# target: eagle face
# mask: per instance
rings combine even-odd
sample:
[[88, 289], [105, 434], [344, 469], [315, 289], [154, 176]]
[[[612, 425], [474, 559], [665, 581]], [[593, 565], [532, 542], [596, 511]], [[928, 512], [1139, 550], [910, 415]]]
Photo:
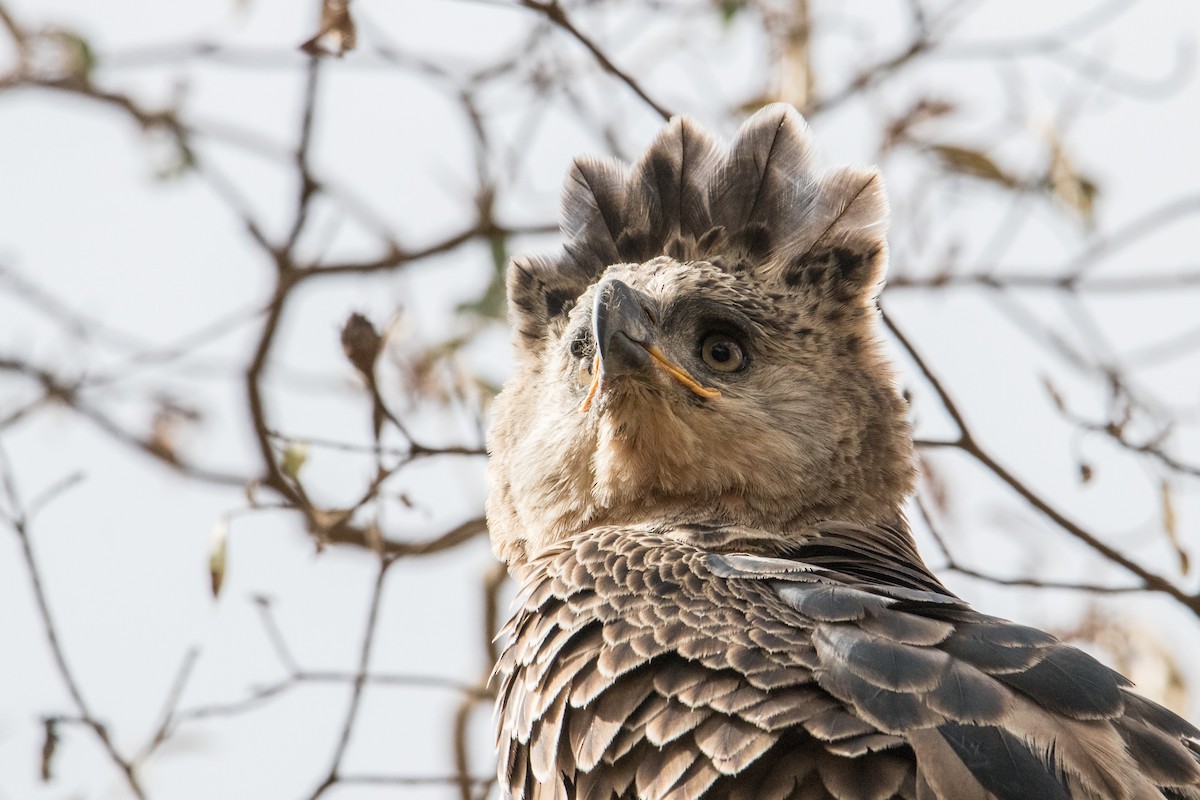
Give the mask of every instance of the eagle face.
[[[880, 177], [872, 170], [814, 170], [803, 120], [776, 107], [747, 129], [724, 158], [709, 134], [685, 120], [674, 121], [632, 170], [612, 162], [578, 158], [565, 189], [563, 226], [569, 237], [563, 253], [514, 261], [508, 284], [518, 370], [495, 403], [491, 433], [489, 521], [497, 554], [511, 563], [590, 526], [668, 521], [747, 525], [775, 531], [782, 543], [816, 519], [897, 522], [914, 477], [910, 430], [892, 372], [877, 340], [876, 298], [886, 264], [886, 209]], [[746, 209], [744, 194], [757, 199]]]
[[[875, 340], [873, 304], [839, 296], [821, 284], [781, 292], [754, 281], [743, 263], [724, 259], [681, 261], [665, 256], [644, 263], [612, 265], [545, 324], [536, 342], [524, 348], [518, 374], [497, 402], [493, 439], [491, 522], [509, 520], [524, 543], [539, 535], [535, 549], [591, 525], [644, 522], [649, 517], [675, 522], [724, 522], [779, 530], [781, 536], [817, 518], [875, 520], [895, 517], [911, 480], [910, 440], [903, 407]], [[508, 558], [506, 539], [498, 549]]]
[[[643, 264], [611, 266], [577, 301], [553, 354], [560, 362], [559, 378], [568, 388], [560, 408], [575, 435], [564, 446], [588, 454], [595, 521], [613, 521], [614, 511], [627, 521], [649, 509], [677, 519], [688, 508], [704, 507], [706, 515], [749, 523], [765, 517], [776, 523], [804, 515], [805, 510], [843, 500], [861, 477], [854, 458], [863, 451], [868, 432], [858, 424], [863, 406], [897, 409], [893, 388], [873, 374], [872, 309], [832, 303], [818, 291], [772, 295], [735, 269], [705, 261], [683, 263], [664, 257]], [[902, 418], [890, 421], [907, 434]]]

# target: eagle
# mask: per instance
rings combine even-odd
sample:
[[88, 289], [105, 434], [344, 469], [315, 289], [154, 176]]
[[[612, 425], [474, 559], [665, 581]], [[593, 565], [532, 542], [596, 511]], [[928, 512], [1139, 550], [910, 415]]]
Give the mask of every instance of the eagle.
[[877, 298], [886, 269], [887, 200], [876, 169], [821, 167], [806, 122], [790, 105], [771, 105], [750, 116], [728, 147], [689, 119], [673, 118], [631, 168], [613, 159], [577, 157], [563, 192], [561, 251], [515, 259], [506, 278], [517, 368], [493, 405], [487, 515], [493, 546], [520, 588], [495, 673], [499, 788], [510, 800], [889, 800], [1183, 800], [1200, 800], [1200, 730], [1134, 691], [1124, 677], [1046, 632], [981, 613], [946, 588], [922, 561], [903, 513], [917, 474], [907, 408], [879, 339]]

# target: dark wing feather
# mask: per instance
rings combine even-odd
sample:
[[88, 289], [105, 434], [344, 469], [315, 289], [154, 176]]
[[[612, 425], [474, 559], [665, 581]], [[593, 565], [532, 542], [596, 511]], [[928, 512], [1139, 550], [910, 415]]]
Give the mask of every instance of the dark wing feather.
[[[522, 606], [506, 630], [510, 642], [498, 664], [500, 781], [509, 798], [779, 798], [956, 800], [1200, 798], [1200, 732], [1172, 713], [1130, 692], [1126, 680], [1044, 632], [978, 614], [944, 588], [919, 561], [905, 533], [891, 528], [830, 525], [781, 557], [710, 553], [669, 537], [670, 531], [596, 529], [527, 566]], [[669, 619], [671, 636], [652, 635]]]
[[1045, 759], [1034, 754], [1024, 742], [1001, 728], [990, 726], [980, 726], [945, 723], [936, 730], [950, 746], [954, 753], [980, 785], [1001, 800], [1016, 800], [1033, 797], [1049, 800], [1071, 800], [1066, 789]]
[[1076, 648], [1060, 644], [1045, 647], [1041, 659], [1026, 669], [1000, 676], [1000, 680], [1031, 698], [1040, 705], [1057, 713], [1079, 719], [1109, 719], [1122, 714], [1125, 698], [1120, 688], [1131, 685], [1127, 680]]

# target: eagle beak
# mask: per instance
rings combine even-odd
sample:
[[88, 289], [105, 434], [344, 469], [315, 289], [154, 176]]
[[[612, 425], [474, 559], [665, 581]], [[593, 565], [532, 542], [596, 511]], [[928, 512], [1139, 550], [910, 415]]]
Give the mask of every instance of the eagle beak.
[[593, 330], [602, 374], [610, 370], [640, 369], [649, 365], [651, 360], [648, 351], [652, 341], [654, 324], [645, 309], [643, 298], [626, 284], [616, 279], [608, 279], [597, 288], [593, 309]]
[[580, 412], [587, 412], [596, 395], [602, 390], [605, 376], [609, 373], [644, 369], [652, 364], [660, 368], [697, 395], [709, 399], [721, 396], [719, 391], [702, 386], [686, 370], [671, 362], [653, 341], [654, 323], [645, 309], [645, 304], [636, 291], [617, 279], [607, 279], [598, 286], [593, 307], [593, 332], [597, 346], [592, 385], [580, 408]]

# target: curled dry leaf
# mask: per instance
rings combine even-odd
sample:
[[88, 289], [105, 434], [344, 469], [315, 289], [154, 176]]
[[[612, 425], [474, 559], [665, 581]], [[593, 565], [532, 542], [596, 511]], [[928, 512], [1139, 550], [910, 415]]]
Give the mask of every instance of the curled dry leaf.
[[339, 57], [355, 48], [357, 40], [356, 26], [349, 10], [349, 0], [323, 0], [320, 24], [317, 34], [299, 46], [301, 50], [311, 55], [331, 55]]
[[53, 764], [59, 742], [58, 725], [58, 720], [52, 717], [47, 717], [42, 719], [43, 725], [43, 740], [40, 777], [43, 782], [49, 782], [53, 776]]
[[89, 41], [76, 31], [56, 26], [47, 26], [27, 40], [29, 51], [25, 54], [29, 62], [26, 66], [33, 73], [51, 80], [68, 80], [89, 83], [96, 64], [95, 52]]
[[300, 472], [307, 460], [308, 454], [308, 445], [304, 442], [289, 442], [282, 455], [280, 468], [282, 473], [291, 480], [298, 481]]
[[950, 144], [931, 144], [926, 147], [930, 153], [937, 157], [946, 171], [972, 177], [999, 185], [1010, 189], [1021, 188], [1022, 181], [1004, 171], [991, 157], [979, 150]]
[[902, 142], [911, 141], [913, 129], [928, 121], [949, 115], [956, 110], [956, 105], [948, 101], [923, 96], [892, 120], [885, 129], [881, 149], [886, 152]]
[[368, 319], [363, 314], [353, 313], [347, 319], [343, 326], [341, 334], [341, 343], [346, 357], [365, 379], [372, 380], [375, 364], [381, 351], [382, 337]]
[[227, 563], [228, 519], [223, 518], [214, 525], [209, 557], [210, 588], [214, 598], [218, 597], [225, 578]]
[[1050, 140], [1050, 160], [1045, 181], [1051, 195], [1077, 214], [1082, 222], [1089, 227], [1093, 224], [1095, 204], [1099, 191], [1098, 183], [1078, 170], [1067, 154], [1060, 138], [1052, 131], [1049, 136]]
[[1060, 413], [1066, 412], [1066, 405], [1062, 395], [1049, 377], [1044, 375], [1040, 377], [1043, 386], [1055, 407]]
[[1189, 555], [1182, 545], [1178, 532], [1178, 522], [1171, 483], [1165, 477], [1160, 483], [1161, 508], [1163, 528], [1169, 542], [1176, 555], [1181, 573], [1188, 574], [1190, 567]]
[[148, 449], [161, 458], [171, 463], [179, 463], [178, 445], [180, 436], [187, 426], [199, 424], [204, 418], [200, 411], [166, 396], [155, 397], [156, 406], [150, 425], [150, 432], [144, 443]]

